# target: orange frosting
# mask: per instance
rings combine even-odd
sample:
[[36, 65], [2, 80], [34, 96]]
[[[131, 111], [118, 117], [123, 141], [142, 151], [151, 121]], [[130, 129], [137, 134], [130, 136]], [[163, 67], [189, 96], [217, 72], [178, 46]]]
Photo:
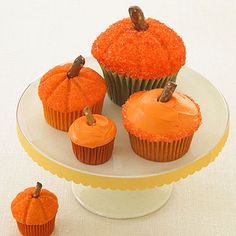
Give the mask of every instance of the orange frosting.
[[69, 136], [72, 142], [76, 144], [84, 147], [93, 148], [105, 145], [112, 141], [115, 137], [117, 130], [114, 122], [108, 118], [104, 116], [96, 114], [93, 115], [93, 116], [96, 122], [92, 126], [88, 125], [86, 116], [83, 116], [74, 121], [72, 125], [70, 126], [69, 131]]
[[177, 140], [191, 135], [197, 130], [200, 125], [201, 121], [201, 115], [199, 106], [194, 102], [192, 98], [177, 92], [174, 93], [169, 101], [164, 103], [158, 101], [158, 97], [159, 98], [163, 89], [156, 89], [145, 92], [139, 92], [132, 95], [122, 108], [122, 115], [123, 123], [128, 132], [142, 139], [152, 141], [168, 141]]
[[181, 38], [171, 29], [164, 24], [155, 19], [149, 18], [146, 21], [150, 27], [144, 31], [139, 31], [135, 30], [131, 21], [130, 18], [126, 18], [115, 23], [108, 28], [105, 32], [101, 33], [95, 41], [92, 47], [92, 53], [101, 65], [107, 69], [117, 73], [139, 79], [148, 79], [161, 78], [178, 72], [181, 67], [185, 64], [186, 52], [184, 44]]
[[38, 90], [39, 96], [43, 103], [44, 103], [51, 108], [57, 111], [64, 112], [70, 112], [82, 110], [86, 106], [92, 106], [104, 98], [106, 91], [106, 87], [104, 79], [96, 72], [89, 68], [84, 67], [80, 70], [79, 75], [73, 78], [69, 79], [67, 77], [67, 73], [70, 69], [72, 64], [68, 63], [69, 64], [61, 65], [57, 66], [50, 70], [41, 78]]
[[55, 217], [58, 209], [58, 201], [56, 196], [52, 193], [45, 189], [42, 189], [38, 198], [33, 198], [32, 195], [34, 191], [35, 187], [26, 188], [23, 192], [19, 193], [13, 201], [11, 205], [11, 207], [12, 213], [17, 222], [28, 225], [39, 225], [47, 223]]

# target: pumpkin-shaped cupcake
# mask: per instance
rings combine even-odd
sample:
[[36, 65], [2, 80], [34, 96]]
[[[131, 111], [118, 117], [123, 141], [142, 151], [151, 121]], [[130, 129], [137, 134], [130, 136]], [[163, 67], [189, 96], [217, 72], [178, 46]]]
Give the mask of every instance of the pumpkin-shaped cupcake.
[[124, 125], [129, 134], [131, 145], [135, 153], [148, 160], [161, 162], [165, 162], [175, 160], [183, 156], [188, 151], [194, 134], [201, 124], [201, 115], [199, 106], [195, 103], [193, 99], [186, 95], [177, 92], [173, 93], [176, 86], [176, 84], [172, 82], [168, 82], [164, 90], [162, 89], [155, 89], [145, 92], [143, 91], [132, 94], [122, 109], [122, 117]]
[[36, 187], [28, 188], [18, 194], [12, 202], [11, 207], [12, 212], [13, 216], [17, 222], [18, 227], [20, 232], [25, 236], [49, 236], [53, 232], [55, 225], [55, 218], [57, 213], [58, 207], [58, 201], [56, 196], [48, 190], [44, 189], [41, 190], [42, 186], [42, 183], [37, 183]]
[[100, 114], [102, 111], [103, 102], [106, 91], [106, 86], [105, 81], [98, 73], [91, 69], [83, 66], [86, 60], [80, 55], [74, 62], [73, 64], [69, 63], [57, 66], [50, 70], [41, 78], [38, 90], [38, 93], [43, 105], [45, 120], [53, 127], [60, 130], [67, 131], [74, 120], [82, 115], [83, 108], [87, 105], [91, 108], [92, 112]]
[[164, 87], [167, 81], [175, 81], [179, 70], [185, 63], [186, 52], [184, 44], [180, 36], [164, 24], [155, 19], [149, 18], [145, 20], [143, 13], [139, 7], [135, 6], [129, 8], [130, 18], [126, 18], [117, 22], [112, 25], [104, 32], [100, 34], [93, 44], [92, 49], [92, 53], [99, 63], [103, 71], [107, 84], [108, 94], [113, 102], [119, 105], [123, 104], [131, 94], [138, 91]]
[[103, 164], [111, 158], [113, 150], [115, 137], [117, 131], [115, 123], [110, 119], [104, 116], [97, 114], [92, 115], [91, 111], [88, 107], [84, 107], [84, 112], [85, 116], [83, 116], [74, 121], [69, 130], [69, 135], [72, 145], [73, 151], [78, 160], [86, 164], [94, 165]]

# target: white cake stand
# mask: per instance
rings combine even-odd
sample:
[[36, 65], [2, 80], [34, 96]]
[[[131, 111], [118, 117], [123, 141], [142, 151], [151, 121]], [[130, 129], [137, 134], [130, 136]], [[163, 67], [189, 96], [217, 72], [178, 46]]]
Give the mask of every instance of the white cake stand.
[[[187, 154], [178, 160], [166, 163], [156, 163], [145, 160], [134, 153], [130, 146], [128, 136], [122, 125], [121, 118], [121, 108], [114, 104], [106, 97], [103, 110], [103, 114], [111, 118], [116, 122], [118, 129], [118, 134], [116, 138], [113, 156], [107, 163], [97, 166], [86, 165], [78, 161], [73, 154], [70, 142], [67, 133], [55, 129], [49, 126], [44, 120], [42, 107], [38, 95], [37, 91], [39, 80], [35, 81], [26, 88], [20, 99], [17, 110], [17, 134], [22, 145], [31, 158], [44, 168], [54, 174], [69, 181], [72, 181], [72, 190], [77, 200], [88, 210], [99, 215], [111, 218], [130, 218], [142, 216], [150, 213], [158, 209], [165, 204], [171, 195], [172, 183], [188, 176], [206, 166], [215, 159], [223, 147], [228, 137], [229, 125], [229, 111], [225, 100], [219, 91], [205, 78], [196, 72], [186, 67], [180, 71], [177, 81], [178, 84], [177, 91], [187, 94], [194, 98], [200, 105], [203, 118], [202, 125], [195, 135], [190, 149]], [[101, 73], [99, 66], [92, 58], [87, 58], [86, 65]]]

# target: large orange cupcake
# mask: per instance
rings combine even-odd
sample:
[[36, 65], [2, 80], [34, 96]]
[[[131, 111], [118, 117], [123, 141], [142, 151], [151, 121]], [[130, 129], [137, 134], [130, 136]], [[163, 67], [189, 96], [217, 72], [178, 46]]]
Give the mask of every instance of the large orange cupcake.
[[[163, 162], [175, 160], [181, 157], [188, 151], [195, 131], [199, 128], [201, 121], [201, 115], [199, 106], [190, 97], [177, 92], [173, 93], [173, 87], [169, 81], [164, 89], [156, 89], [145, 92], [144, 91], [133, 94], [122, 108], [122, 117], [124, 125], [129, 134], [131, 145], [135, 153], [149, 160]], [[171, 92], [174, 95], [170, 96]]]
[[56, 196], [52, 193], [45, 189], [41, 190], [42, 186], [41, 182], [37, 184], [36, 188], [33, 187], [25, 189], [22, 193], [21, 191], [12, 202], [11, 207], [12, 213], [17, 222], [18, 227], [23, 236], [49, 236], [53, 232], [55, 225], [55, 218], [57, 213], [58, 207], [58, 201]]
[[80, 55], [74, 62], [73, 64], [69, 63], [57, 66], [50, 70], [41, 78], [38, 90], [38, 93], [43, 105], [45, 118], [48, 123], [55, 128], [60, 130], [67, 131], [74, 120], [82, 115], [83, 108], [87, 105], [92, 109], [93, 113], [101, 113], [106, 90], [105, 80], [96, 72], [90, 68], [84, 67], [85, 59]]
[[82, 162], [87, 164], [94, 165], [102, 164], [109, 160], [111, 157], [114, 145], [115, 136], [117, 131], [115, 123], [110, 119], [104, 116], [97, 114], [92, 115], [91, 110], [87, 107], [85, 107], [84, 112], [85, 116], [83, 116], [74, 121], [69, 130], [69, 136], [71, 140], [74, 153], [78, 160]]
[[129, 7], [130, 17], [119, 21], [110, 26], [106, 31], [100, 34], [93, 44], [92, 49], [92, 54], [98, 61], [102, 69], [107, 82], [108, 94], [113, 102], [121, 106], [132, 93], [143, 90], [151, 90], [149, 89], [164, 87], [167, 81], [175, 81], [178, 72], [185, 63], [186, 52], [184, 44], [181, 38], [171, 29], [159, 21], [151, 18], [145, 19], [143, 13], [139, 7]]

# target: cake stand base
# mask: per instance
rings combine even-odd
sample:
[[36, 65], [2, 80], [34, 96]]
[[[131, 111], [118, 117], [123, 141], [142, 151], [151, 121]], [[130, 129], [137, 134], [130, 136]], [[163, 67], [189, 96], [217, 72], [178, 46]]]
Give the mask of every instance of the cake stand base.
[[152, 189], [140, 190], [110, 190], [90, 187], [79, 184], [72, 183], [72, 191], [75, 197], [81, 205], [91, 212], [98, 215], [109, 218], [122, 219], [134, 218], [146, 215], [151, 213], [161, 208], [168, 200], [171, 194], [173, 188], [172, 184], [170, 185], [165, 185], [161, 187], [157, 187]]

